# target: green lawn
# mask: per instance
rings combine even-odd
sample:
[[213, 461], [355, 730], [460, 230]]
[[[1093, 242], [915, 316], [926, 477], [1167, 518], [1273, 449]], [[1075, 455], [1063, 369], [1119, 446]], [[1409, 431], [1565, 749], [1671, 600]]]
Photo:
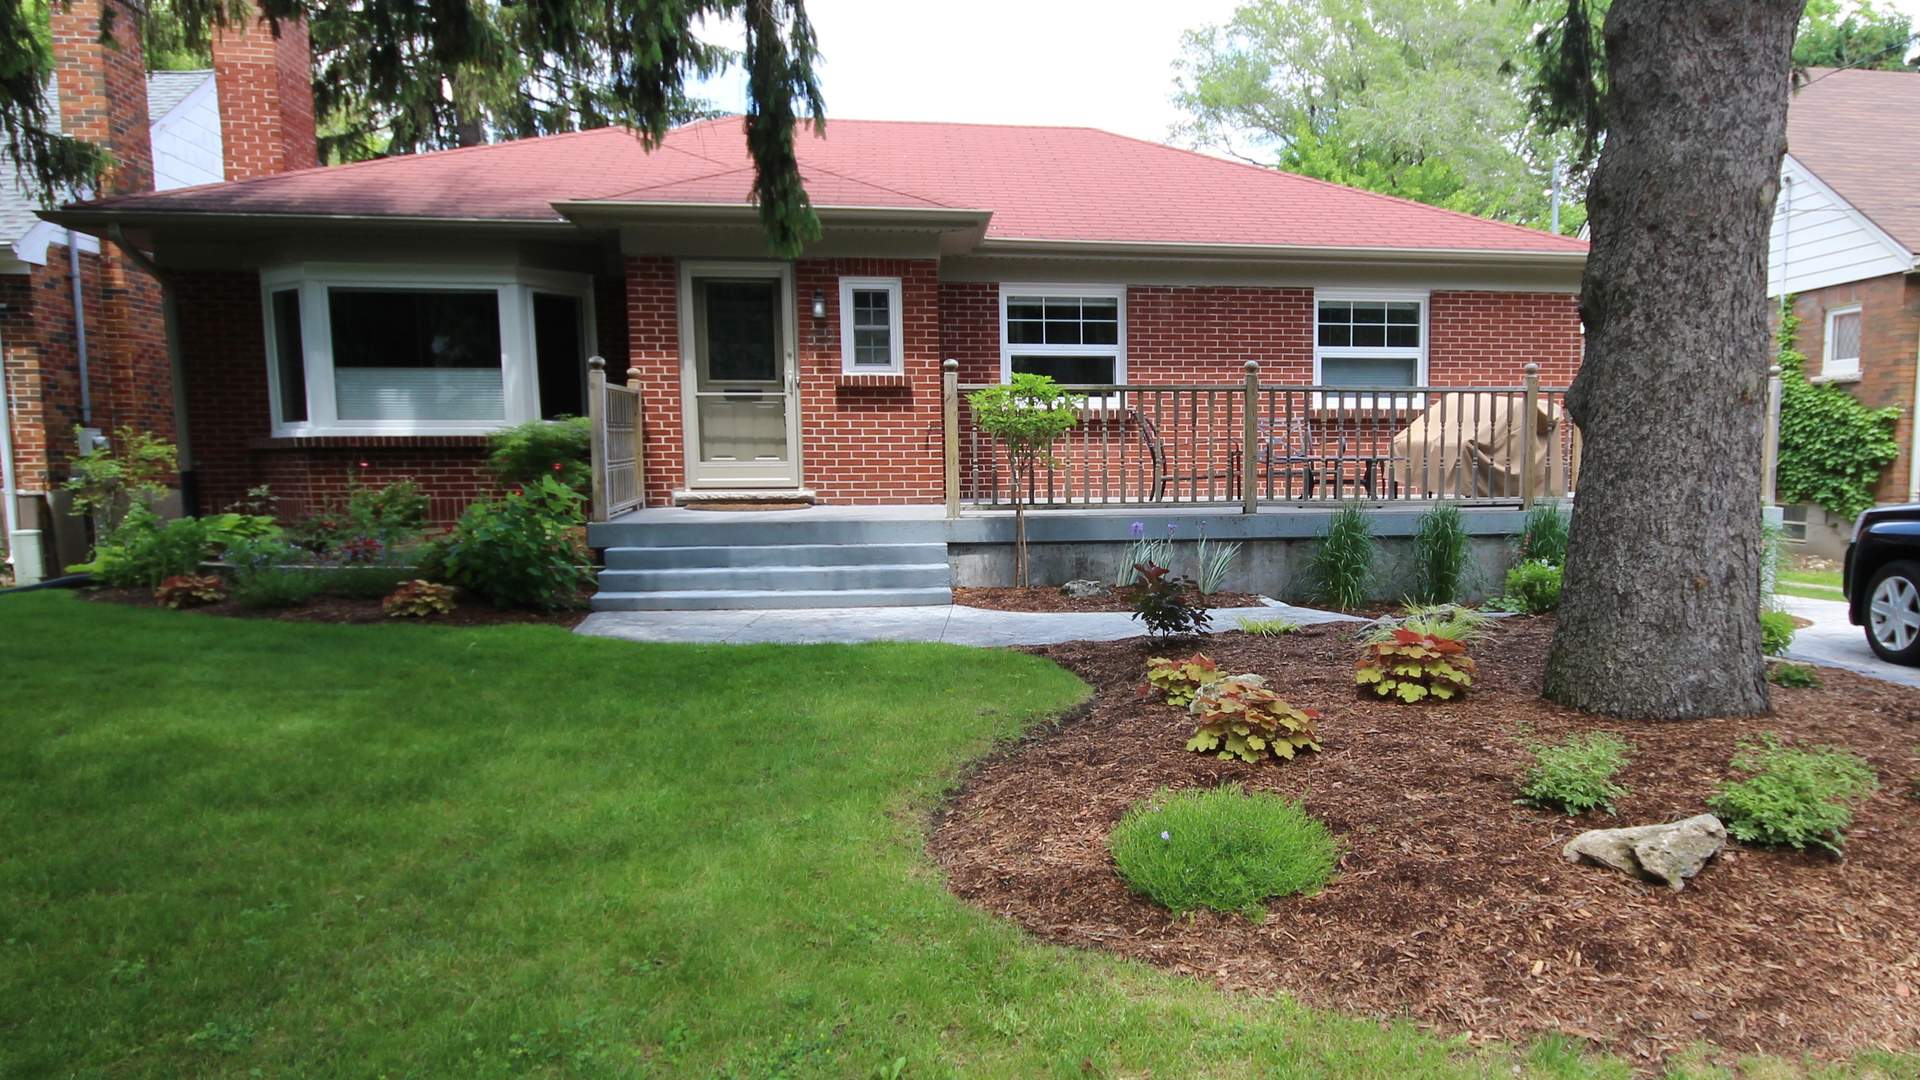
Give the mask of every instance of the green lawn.
[[1842, 589], [1842, 573], [1838, 570], [1781, 570], [1775, 592], [1780, 594], [1817, 599], [1844, 600]]
[[1624, 1076], [1627, 1069], [1549, 1041], [1525, 1051], [1473, 1050], [1407, 1028], [1216, 992], [1198, 983], [1102, 956], [1045, 946], [951, 898], [921, 851], [926, 814], [966, 761], [1085, 692], [1057, 667], [1015, 654], [935, 646], [671, 647], [579, 639], [553, 629], [300, 626], [111, 607], [43, 593], [0, 598], [0, 652], [9, 678], [0, 753], [0, 1076], [1144, 1076]]

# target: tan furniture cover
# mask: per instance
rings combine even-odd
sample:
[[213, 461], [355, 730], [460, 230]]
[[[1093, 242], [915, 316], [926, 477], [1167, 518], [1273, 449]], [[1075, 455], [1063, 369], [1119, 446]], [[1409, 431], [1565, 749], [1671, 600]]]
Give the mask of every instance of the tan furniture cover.
[[[1438, 398], [1426, 411], [1413, 417], [1391, 443], [1393, 479], [1403, 492], [1459, 498], [1520, 497], [1524, 399], [1517, 395], [1482, 395], [1477, 403], [1449, 395]], [[1578, 475], [1579, 437], [1561, 408], [1541, 394], [1534, 409], [1533, 495], [1551, 497], [1566, 496], [1571, 477]]]

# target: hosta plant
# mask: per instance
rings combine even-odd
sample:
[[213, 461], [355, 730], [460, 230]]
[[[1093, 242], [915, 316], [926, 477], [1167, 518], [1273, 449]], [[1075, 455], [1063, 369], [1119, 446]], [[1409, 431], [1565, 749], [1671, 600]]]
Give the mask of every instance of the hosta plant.
[[218, 602], [226, 597], [223, 581], [218, 575], [176, 575], [165, 578], [155, 590], [154, 597], [160, 605], [172, 609], [199, 606]]
[[1253, 764], [1270, 754], [1289, 761], [1301, 750], [1319, 750], [1313, 723], [1318, 713], [1295, 707], [1270, 690], [1246, 681], [1224, 680], [1209, 686], [1190, 707], [1198, 723], [1185, 748], [1196, 753], [1216, 753], [1221, 760], [1239, 759]]
[[1147, 662], [1148, 692], [1159, 691], [1167, 704], [1184, 709], [1191, 703], [1198, 689], [1225, 677], [1216, 661], [1201, 652], [1184, 659], [1152, 658]]
[[382, 601], [382, 610], [390, 617], [406, 617], [423, 618], [433, 615], [450, 613], [454, 607], [454, 587], [418, 579], [414, 579], [403, 583]]
[[1356, 662], [1355, 683], [1363, 692], [1370, 690], [1375, 696], [1412, 703], [1431, 698], [1444, 701], [1462, 697], [1470, 686], [1475, 666], [1463, 642], [1399, 627], [1381, 639], [1369, 642]]

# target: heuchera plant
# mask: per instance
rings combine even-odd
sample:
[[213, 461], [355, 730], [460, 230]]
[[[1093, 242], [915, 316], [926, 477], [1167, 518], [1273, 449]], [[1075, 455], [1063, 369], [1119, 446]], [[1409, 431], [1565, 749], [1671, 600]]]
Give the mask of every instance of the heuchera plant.
[[199, 606], [218, 602], [226, 597], [222, 579], [216, 575], [176, 575], [165, 578], [156, 589], [154, 595], [159, 604], [171, 609]]
[[1363, 690], [1370, 688], [1376, 696], [1412, 703], [1431, 697], [1442, 701], [1464, 696], [1476, 667], [1464, 643], [1399, 627], [1381, 639], [1368, 643], [1356, 663], [1355, 682]]
[[1151, 658], [1147, 663], [1148, 692], [1159, 691], [1168, 705], [1184, 708], [1189, 706], [1200, 688], [1218, 681], [1224, 677], [1218, 663], [1203, 653], [1197, 653], [1185, 659]]
[[454, 607], [454, 587], [420, 579], [415, 579], [403, 583], [382, 601], [382, 610], [390, 617], [412, 617], [423, 618], [433, 615], [450, 613]]
[[1238, 759], [1255, 764], [1269, 754], [1290, 761], [1301, 750], [1318, 750], [1313, 723], [1319, 713], [1295, 707], [1264, 687], [1228, 681], [1210, 690], [1194, 709], [1199, 723], [1185, 748], [1200, 753], [1214, 752], [1222, 760]]

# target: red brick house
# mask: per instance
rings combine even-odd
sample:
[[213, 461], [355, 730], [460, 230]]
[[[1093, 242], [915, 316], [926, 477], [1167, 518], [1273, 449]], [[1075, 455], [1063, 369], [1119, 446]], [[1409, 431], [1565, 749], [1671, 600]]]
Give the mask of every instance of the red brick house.
[[[1914, 439], [1916, 411], [1920, 411], [1920, 219], [1920, 199], [1916, 199], [1916, 169], [1920, 167], [1920, 73], [1815, 69], [1790, 103], [1788, 147], [1771, 235], [1770, 295], [1793, 295], [1800, 324], [1798, 345], [1812, 379], [1844, 385], [1867, 406], [1899, 406], [1903, 411], [1895, 431], [1902, 455], [1883, 472], [1875, 497], [1881, 503], [1920, 501], [1920, 444]], [[1789, 521], [1799, 526], [1810, 547], [1835, 556], [1844, 547], [1852, 522], [1832, 521], [1816, 507], [1788, 507]]]
[[[82, 426], [105, 437], [122, 425], [176, 438], [178, 409], [161, 289], [147, 270], [146, 252], [117, 243], [109, 230], [74, 231], [36, 216], [36, 203], [8, 168], [0, 178], [0, 399], [5, 422], [0, 422], [0, 500], [10, 561], [19, 536], [34, 548], [30, 563], [52, 568], [85, 557], [85, 533], [63, 513], [61, 486], [76, 451], [74, 429]], [[137, 37], [110, 48], [98, 40], [98, 0], [76, 0], [49, 12], [57, 73], [48, 93], [61, 129], [109, 147], [117, 164], [100, 189], [110, 195], [188, 187], [315, 165], [311, 96], [303, 73], [308, 51], [304, 29], [290, 25], [278, 40], [263, 26], [230, 30], [213, 41], [214, 71], [147, 72]], [[288, 95], [268, 90], [297, 74], [299, 83]], [[283, 133], [274, 147], [263, 149], [267, 132]]]
[[[683, 126], [651, 153], [628, 131], [607, 129], [152, 193], [115, 194], [50, 216], [83, 231], [122, 236], [152, 254], [171, 301], [178, 426], [193, 505], [216, 508], [263, 481], [294, 506], [326, 497], [351, 475], [421, 479], [443, 520], [487, 486], [481, 458], [486, 433], [519, 421], [584, 411], [585, 357], [602, 354], [615, 381], [632, 368], [645, 411], [644, 502], [654, 507], [716, 493], [772, 493], [845, 505], [941, 502], [941, 363], [954, 359], [966, 384], [1034, 370], [1074, 383], [1234, 382], [1253, 359], [1269, 381], [1330, 386], [1517, 385], [1528, 362], [1550, 386], [1569, 382], [1581, 356], [1575, 296], [1587, 248], [1574, 240], [1088, 129], [830, 120], [824, 139], [802, 134], [798, 158], [825, 235], [796, 261], [769, 260], [749, 197], [752, 176], [738, 119]], [[280, 107], [302, 87], [285, 55]]]

